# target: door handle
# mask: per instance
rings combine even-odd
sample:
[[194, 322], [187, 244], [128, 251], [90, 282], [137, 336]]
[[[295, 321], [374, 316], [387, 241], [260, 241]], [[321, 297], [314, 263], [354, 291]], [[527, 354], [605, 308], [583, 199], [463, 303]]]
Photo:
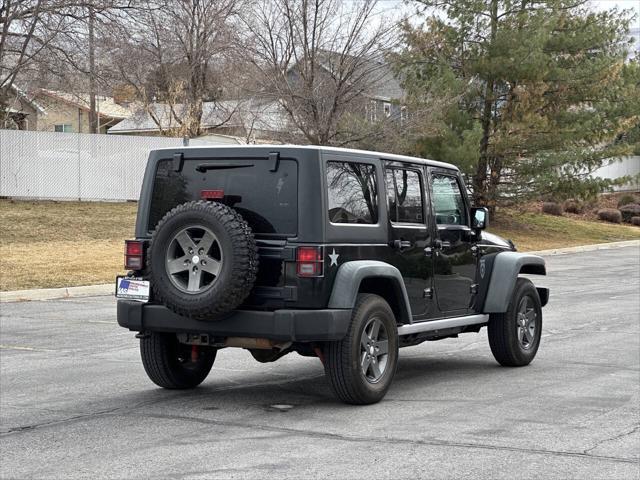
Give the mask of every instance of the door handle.
[[444, 248], [449, 248], [451, 245], [452, 244], [448, 241], [443, 241], [439, 239], [436, 239], [434, 242], [434, 249], [440, 250]]
[[395, 249], [401, 250], [409, 248], [413, 245], [410, 241], [402, 240], [394, 240], [393, 245]]

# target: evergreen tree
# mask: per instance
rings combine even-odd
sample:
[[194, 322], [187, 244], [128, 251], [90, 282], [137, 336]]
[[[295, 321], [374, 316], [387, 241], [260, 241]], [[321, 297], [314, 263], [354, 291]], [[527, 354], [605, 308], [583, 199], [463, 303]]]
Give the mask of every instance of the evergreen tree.
[[587, 174], [599, 167], [608, 159], [628, 155], [634, 149], [624, 133], [634, 129], [640, 118], [640, 68], [637, 61], [626, 61], [631, 43], [629, 33], [630, 13], [616, 10], [593, 12], [583, 2], [574, 0], [421, 0], [425, 22], [421, 25], [407, 22], [404, 26], [404, 49], [394, 58], [410, 99], [427, 102], [434, 94], [456, 99], [447, 110], [438, 134], [423, 137], [418, 146], [425, 156], [457, 164], [468, 175], [476, 203], [493, 208], [501, 198], [523, 199], [533, 195], [552, 195], [560, 198], [574, 196], [588, 197], [610, 186], [611, 181], [587, 178]]

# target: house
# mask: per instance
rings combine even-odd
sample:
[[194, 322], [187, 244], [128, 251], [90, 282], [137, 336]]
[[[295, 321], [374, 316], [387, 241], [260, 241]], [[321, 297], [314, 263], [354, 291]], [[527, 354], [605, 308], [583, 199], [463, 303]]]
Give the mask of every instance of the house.
[[[331, 84], [331, 79], [337, 79], [344, 76], [340, 69], [345, 69], [344, 64], [350, 61], [355, 62], [349, 77], [363, 80], [361, 96], [363, 108], [362, 114], [372, 123], [378, 122], [387, 119], [406, 119], [407, 111], [403, 104], [405, 93], [388, 63], [379, 58], [358, 58], [346, 56], [340, 53], [324, 50], [319, 50], [316, 55], [316, 62], [320, 69], [320, 76], [323, 72], [329, 84]], [[287, 72], [288, 82], [295, 84], [298, 74], [298, 64], [294, 64]], [[351, 67], [347, 66], [346, 71]]]
[[[276, 103], [261, 102], [256, 100], [226, 100], [214, 102], [204, 102], [202, 116], [200, 125], [203, 135], [213, 139], [215, 135], [222, 143], [227, 136], [229, 142], [249, 143], [260, 143], [265, 140], [278, 141], [278, 136], [290, 131], [288, 119], [283, 109]], [[184, 104], [170, 105], [163, 103], [154, 103], [145, 108], [140, 108], [128, 118], [107, 129], [109, 134], [140, 135], [165, 135], [176, 136], [180, 135], [181, 125], [177, 119], [183, 118], [185, 108]]]
[[[37, 130], [42, 131], [89, 133], [90, 129], [89, 122], [89, 96], [84, 94], [74, 94], [52, 90], [38, 89], [31, 97], [45, 110], [43, 114], [38, 115]], [[122, 120], [131, 116], [131, 111], [127, 108], [117, 104], [112, 97], [97, 95], [96, 100], [96, 110], [99, 120], [98, 133], [106, 133], [109, 128]]]
[[45, 109], [37, 102], [29, 98], [26, 93], [14, 85], [7, 88], [5, 100], [8, 107], [0, 115], [0, 127], [5, 129], [26, 130], [37, 130], [38, 118], [46, 114]]
[[[262, 92], [260, 97], [246, 98], [238, 100], [225, 100], [213, 102], [204, 102], [200, 128], [203, 135], [220, 135], [241, 139], [242, 143], [253, 143], [293, 141], [297, 138], [304, 142], [302, 133], [292, 123], [277, 94]], [[358, 66], [353, 78], [367, 78], [366, 87], [359, 96], [360, 101], [354, 111], [358, 111], [372, 123], [388, 119], [406, 119], [407, 112], [402, 103], [404, 92], [388, 64], [378, 59], [358, 60]], [[134, 114], [108, 129], [108, 134], [182, 136], [181, 122], [186, 108], [183, 104], [154, 103], [144, 108], [139, 108]], [[327, 77], [335, 77], [340, 60], [345, 58], [334, 52], [322, 51], [317, 57], [318, 64]], [[287, 70], [288, 81], [295, 84], [297, 75], [296, 65]]]

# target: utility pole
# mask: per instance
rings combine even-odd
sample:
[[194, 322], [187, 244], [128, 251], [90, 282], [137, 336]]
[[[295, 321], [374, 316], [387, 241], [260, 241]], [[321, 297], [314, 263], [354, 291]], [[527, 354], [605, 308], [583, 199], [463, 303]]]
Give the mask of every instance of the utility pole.
[[92, 5], [89, 5], [89, 22], [88, 26], [89, 34], [88, 44], [89, 50], [89, 129], [90, 133], [98, 133], [98, 115], [96, 109], [96, 96], [95, 73], [95, 52], [94, 29], [95, 12]]

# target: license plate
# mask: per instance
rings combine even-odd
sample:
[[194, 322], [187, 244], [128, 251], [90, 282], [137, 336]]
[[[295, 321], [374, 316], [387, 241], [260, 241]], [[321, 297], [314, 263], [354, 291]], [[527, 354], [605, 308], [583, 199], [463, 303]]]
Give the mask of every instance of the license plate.
[[149, 300], [150, 282], [139, 278], [126, 277], [118, 276], [116, 279], [116, 297], [118, 298], [146, 302]]

